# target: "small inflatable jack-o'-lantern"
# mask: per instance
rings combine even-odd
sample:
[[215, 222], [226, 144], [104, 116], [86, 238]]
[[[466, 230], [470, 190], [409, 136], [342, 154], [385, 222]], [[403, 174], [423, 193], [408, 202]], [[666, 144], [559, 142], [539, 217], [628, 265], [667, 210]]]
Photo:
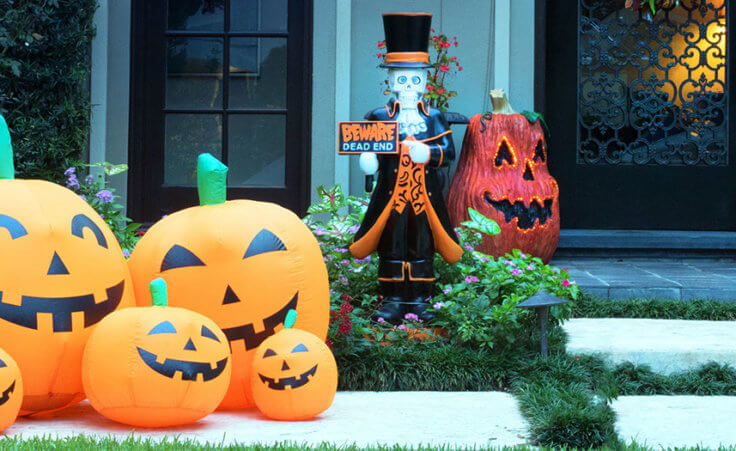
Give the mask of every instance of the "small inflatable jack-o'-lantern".
[[57, 410], [73, 404], [84, 399], [81, 374], [81, 363], [83, 348], [92, 329], [101, 319], [118, 308], [133, 305], [132, 286], [126, 261], [113, 233], [96, 212], [75, 193], [56, 184], [40, 180], [15, 180], [10, 137], [4, 120], [0, 117], [0, 346], [15, 358], [23, 376], [24, 394], [21, 415]]
[[101, 414], [115, 421], [136, 426], [149, 427], [166, 427], [194, 422], [214, 411], [226, 393], [230, 381], [231, 369], [228, 343], [224, 334], [213, 321], [203, 315], [181, 308], [167, 307], [166, 282], [159, 278], [150, 284], [154, 306], [124, 309], [104, 318], [91, 336], [84, 353], [83, 364], [84, 387], [91, 404]]
[[4, 350], [0, 349], [0, 432], [14, 423], [19, 413], [23, 397], [23, 382], [19, 367], [13, 358]]
[[469, 219], [468, 208], [471, 207], [499, 224], [502, 233], [495, 236], [485, 236], [479, 250], [493, 256], [502, 256], [514, 249], [519, 249], [548, 262], [557, 248], [560, 227], [559, 208], [559, 189], [556, 181], [550, 174], [547, 167], [547, 141], [546, 128], [540, 115], [529, 112], [515, 113], [502, 90], [493, 90], [490, 95], [495, 110], [484, 115], [477, 114], [471, 119], [466, 132], [457, 168], [448, 195], [448, 208], [454, 227]]
[[255, 402], [260, 411], [269, 418], [280, 420], [307, 420], [327, 410], [332, 403], [337, 389], [338, 375], [336, 363], [333, 355], [323, 340], [308, 332], [292, 328], [297, 316], [296, 312], [292, 310], [288, 315], [284, 329], [264, 341], [256, 352], [251, 377]]
[[129, 260], [138, 305], [150, 305], [150, 296], [145, 289], [149, 281], [160, 276], [168, 282], [171, 305], [186, 308], [203, 314], [214, 320], [229, 339], [233, 357], [233, 372], [231, 386], [221, 406], [225, 409], [253, 406], [249, 375], [254, 351], [267, 338], [282, 328], [288, 311], [294, 308], [299, 314], [298, 327], [325, 338], [329, 320], [329, 292], [327, 272], [318, 243], [310, 231], [295, 214], [275, 204], [243, 200], [225, 201], [227, 167], [207, 153], [199, 156], [197, 175], [201, 205], [171, 214], [152, 226], [136, 247]]

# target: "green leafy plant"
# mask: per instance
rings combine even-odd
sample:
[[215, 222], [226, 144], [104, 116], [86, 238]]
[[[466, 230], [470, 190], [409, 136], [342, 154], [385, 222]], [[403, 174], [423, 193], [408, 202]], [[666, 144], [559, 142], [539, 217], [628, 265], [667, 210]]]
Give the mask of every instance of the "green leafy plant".
[[90, 111], [88, 88], [89, 65], [92, 39], [94, 35], [93, 16], [97, 6], [97, 0], [0, 0], [0, 112], [8, 123], [13, 139], [18, 177], [61, 181], [59, 175], [65, 168], [78, 165], [88, 144]]

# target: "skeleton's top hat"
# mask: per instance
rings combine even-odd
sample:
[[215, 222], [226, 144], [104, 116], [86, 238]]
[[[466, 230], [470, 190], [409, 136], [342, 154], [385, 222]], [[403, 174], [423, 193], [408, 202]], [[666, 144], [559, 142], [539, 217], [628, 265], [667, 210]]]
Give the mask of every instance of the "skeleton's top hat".
[[389, 68], [422, 68], [433, 67], [429, 62], [428, 45], [432, 15], [428, 13], [385, 13], [383, 17], [387, 53], [384, 62], [380, 67]]

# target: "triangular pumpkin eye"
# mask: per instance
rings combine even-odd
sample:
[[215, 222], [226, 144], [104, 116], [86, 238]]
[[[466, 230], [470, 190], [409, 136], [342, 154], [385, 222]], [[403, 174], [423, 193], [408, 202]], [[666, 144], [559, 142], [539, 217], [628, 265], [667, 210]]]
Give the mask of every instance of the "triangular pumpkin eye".
[[7, 365], [4, 361], [0, 359], [0, 368], [6, 367]]
[[271, 349], [269, 347], [264, 353], [263, 357], [269, 357], [277, 355], [277, 353]]
[[515, 163], [513, 154], [510, 149], [508, 144], [504, 138], [500, 143], [494, 162], [495, 166], [498, 167], [502, 166], [504, 162], [509, 163], [507, 164], [512, 165]]
[[162, 262], [160, 270], [162, 272], [176, 268], [196, 266], [205, 266], [205, 264], [195, 255], [187, 249], [179, 245], [174, 245], [169, 249]]
[[292, 351], [292, 353], [303, 352], [308, 352], [308, 351], [307, 347], [303, 344], [298, 344]]
[[544, 153], [544, 144], [542, 140], [540, 139], [537, 143], [535, 150], [534, 159], [535, 162], [539, 161], [543, 162], [547, 161]]
[[160, 334], [165, 333], [175, 333], [177, 332], [175, 328], [172, 323], [168, 321], [164, 321], [155, 326], [149, 333], [148, 335]]
[[243, 258], [247, 258], [264, 253], [283, 250], [287, 250], [283, 242], [273, 233], [266, 229], [262, 229], [254, 238], [250, 244]]

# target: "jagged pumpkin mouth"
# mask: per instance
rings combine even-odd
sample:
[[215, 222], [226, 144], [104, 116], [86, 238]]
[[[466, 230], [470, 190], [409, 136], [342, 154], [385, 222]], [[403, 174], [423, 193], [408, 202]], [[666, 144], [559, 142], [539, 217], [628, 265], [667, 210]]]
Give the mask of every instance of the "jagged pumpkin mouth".
[[15, 388], [16, 381], [14, 379], [13, 381], [8, 388], [7, 388], [2, 392], [2, 396], [0, 396], [0, 406], [4, 405], [10, 398], [10, 394], [14, 392]]
[[226, 357], [220, 360], [215, 363], [215, 368], [212, 368], [210, 363], [181, 360], [166, 358], [162, 364], [157, 362], [158, 356], [137, 346], [137, 348], [140, 358], [145, 362], [147, 366], [162, 375], [173, 379], [176, 373], [181, 372], [183, 381], [196, 381], [198, 376], [202, 374], [202, 380], [207, 381], [211, 380], [219, 376], [226, 367], [228, 358]]
[[296, 310], [298, 302], [298, 291], [283, 307], [273, 314], [263, 319], [264, 330], [256, 333], [254, 323], [222, 329], [232, 346], [232, 341], [243, 340], [247, 351], [257, 348], [264, 340], [275, 333], [276, 326], [283, 325], [288, 311], [292, 309]]
[[516, 218], [517, 220], [517, 227], [524, 230], [532, 229], [536, 224], [543, 225], [552, 217], [552, 207], [554, 199], [552, 197], [546, 198], [540, 204], [540, 199], [533, 199], [528, 205], [522, 200], [518, 200], [512, 203], [509, 199], [494, 199], [487, 190], [484, 194], [484, 201], [503, 214], [507, 224]]
[[0, 291], [0, 318], [17, 325], [32, 329], [38, 329], [38, 323], [37, 314], [42, 313], [51, 313], [54, 332], [72, 332], [72, 313], [79, 312], [84, 312], [84, 328], [89, 327], [97, 323], [118, 307], [124, 291], [125, 281], [123, 280], [117, 284], [106, 289], [107, 299], [95, 304], [95, 296], [90, 294], [68, 297], [39, 297], [23, 295], [21, 299], [21, 305], [16, 305], [2, 302], [3, 291]]
[[317, 367], [319, 365], [314, 365], [313, 367], [298, 376], [287, 377], [276, 380], [259, 373], [259, 377], [264, 384], [267, 384], [270, 389], [279, 390], [285, 390], [287, 387], [293, 389], [304, 386], [316, 373]]

